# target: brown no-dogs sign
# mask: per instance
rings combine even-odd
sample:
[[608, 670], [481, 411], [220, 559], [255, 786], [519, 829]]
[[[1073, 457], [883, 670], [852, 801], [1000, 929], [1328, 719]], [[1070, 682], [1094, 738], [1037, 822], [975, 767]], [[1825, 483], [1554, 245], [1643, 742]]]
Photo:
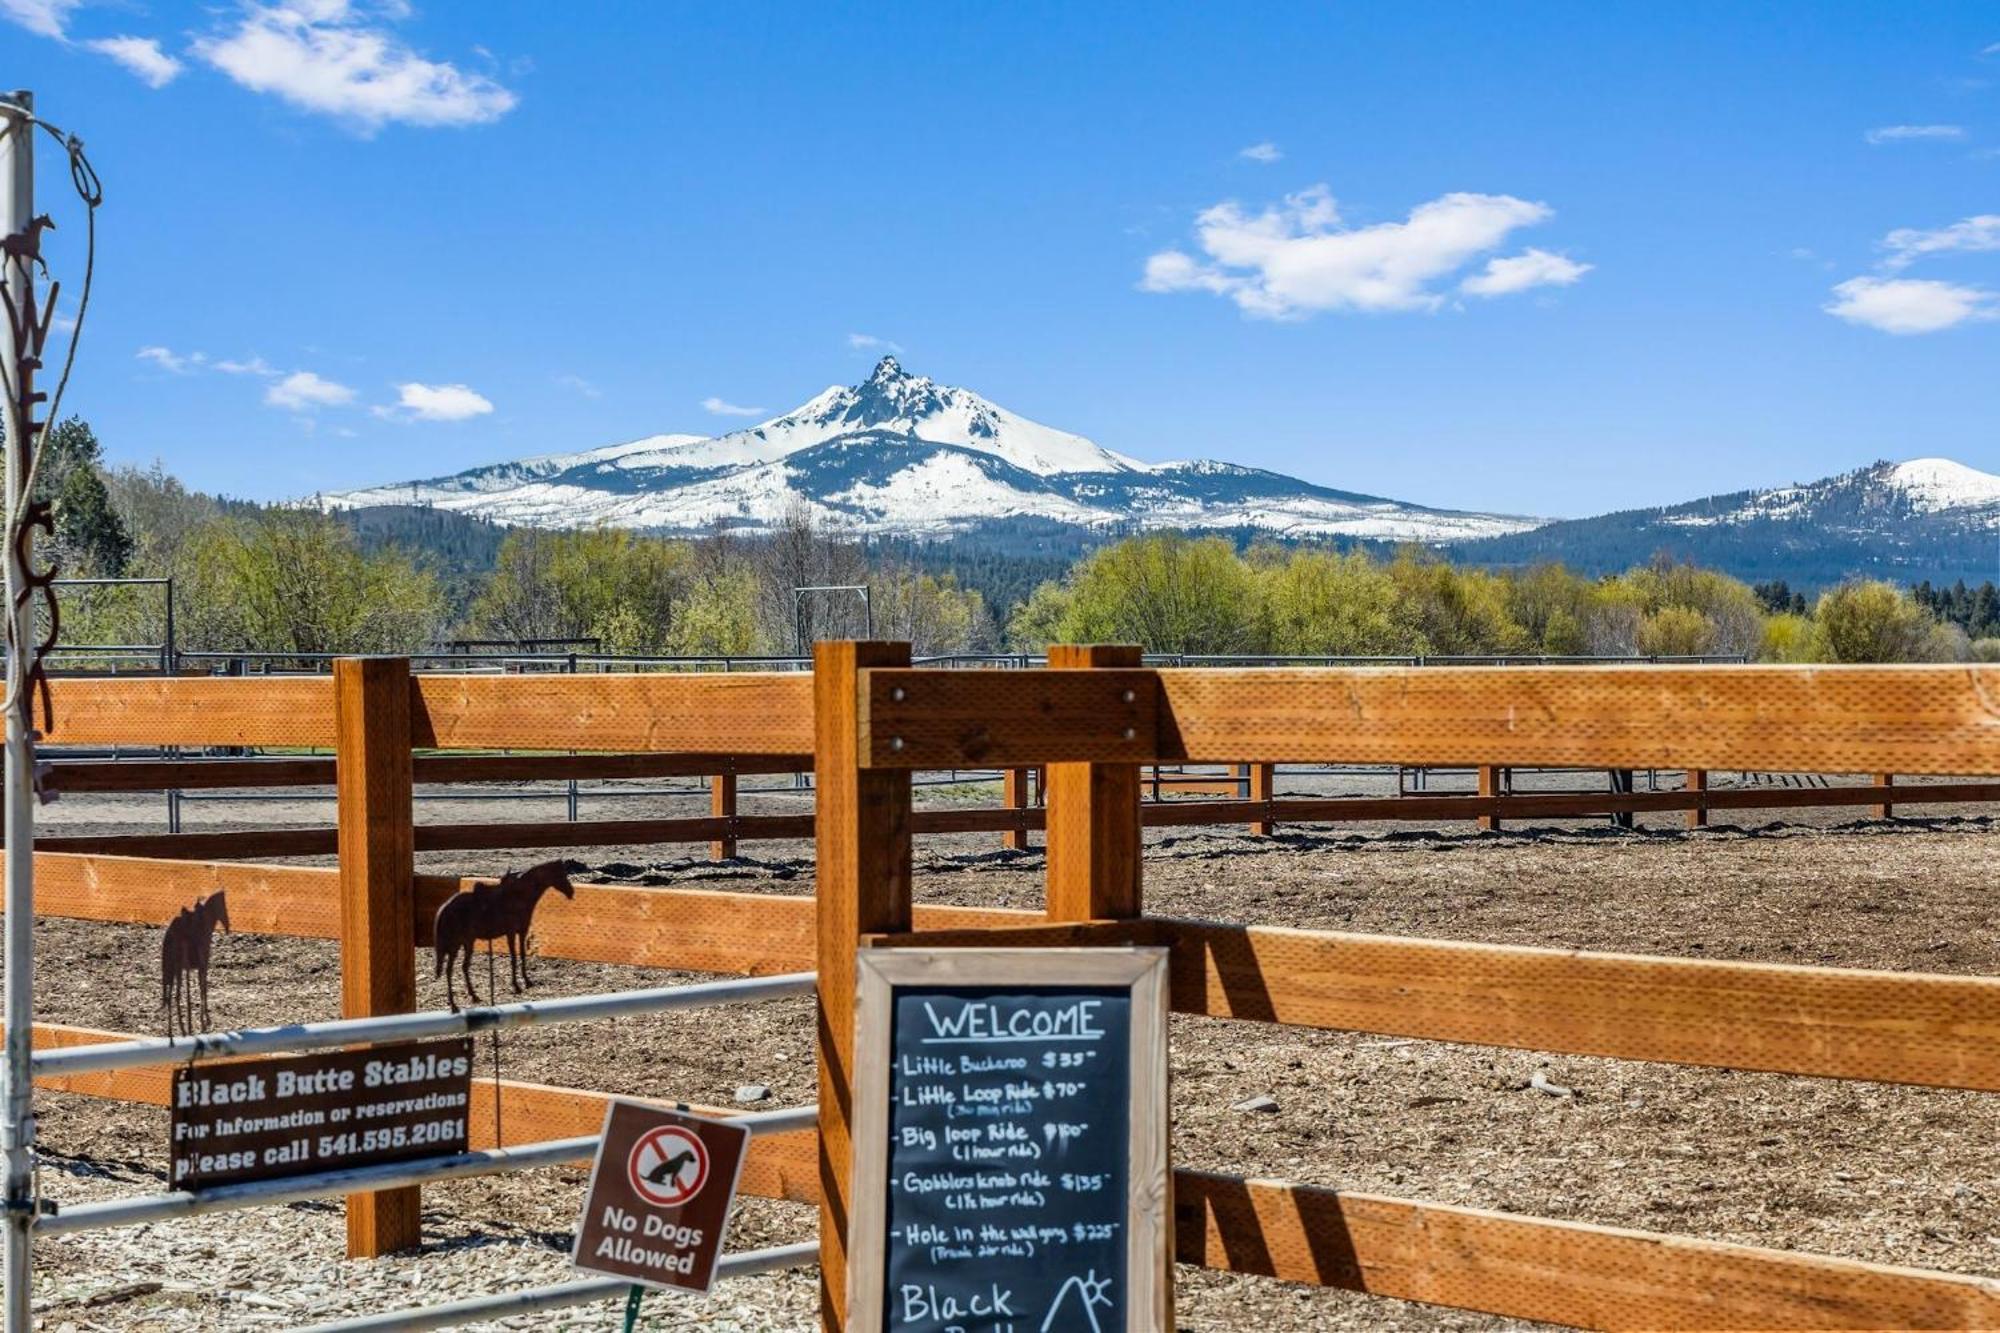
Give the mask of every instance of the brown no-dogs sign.
[[712, 1282], [751, 1134], [746, 1127], [621, 1099], [610, 1104], [587, 1190], [572, 1257], [572, 1267], [652, 1286], [707, 1292]]

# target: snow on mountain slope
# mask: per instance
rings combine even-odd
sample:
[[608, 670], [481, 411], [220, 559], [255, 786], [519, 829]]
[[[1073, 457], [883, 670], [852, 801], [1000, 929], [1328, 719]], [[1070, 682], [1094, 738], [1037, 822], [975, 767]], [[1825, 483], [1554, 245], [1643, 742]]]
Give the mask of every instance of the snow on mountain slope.
[[1924, 458], [1893, 465], [1887, 473], [1886, 482], [1907, 496], [1913, 508], [1926, 514], [1958, 509], [2000, 506], [2000, 477], [1944, 458]]
[[1703, 527], [1757, 522], [1811, 522], [1843, 529], [1886, 532], [1896, 524], [1929, 517], [1956, 524], [2000, 528], [2000, 477], [1944, 458], [1923, 458], [1900, 463], [1881, 462], [1817, 481], [1694, 501], [1654, 511], [1658, 523], [1674, 527]]
[[478, 512], [482, 499], [508, 494], [568, 473], [585, 474], [619, 468], [632, 458], [662, 455], [681, 447], [708, 442], [706, 437], [689, 434], [665, 434], [575, 453], [551, 454], [473, 469], [448, 477], [373, 487], [322, 496], [322, 502], [332, 508], [350, 508], [387, 504], [430, 503], [439, 507]]
[[800, 502], [857, 531], [938, 536], [989, 521], [1032, 517], [1082, 526], [1247, 527], [1294, 535], [1343, 535], [1421, 541], [1473, 538], [1525, 530], [1538, 520], [1433, 509], [1311, 485], [1279, 474], [1212, 461], [1149, 465], [1008, 411], [976, 394], [909, 374], [886, 357], [860, 386], [829, 388], [793, 411], [719, 438], [666, 434], [592, 450], [474, 468], [454, 476], [325, 495], [329, 507], [423, 503], [514, 524], [570, 526], [595, 523], [689, 531], [721, 524], [754, 529], [772, 525]]
[[1717, 495], [1662, 508], [1635, 509], [1552, 523], [1527, 531], [1454, 544], [1454, 557], [1490, 564], [1519, 565], [1555, 560], [1584, 573], [1607, 573], [1663, 559], [1692, 561], [1751, 581], [1784, 580], [1808, 592], [1854, 577], [1944, 583], [1991, 578], [2000, 523], [2000, 477], [1946, 459], [1926, 458], [1899, 463], [1884, 461], [1818, 480], [1759, 490]]

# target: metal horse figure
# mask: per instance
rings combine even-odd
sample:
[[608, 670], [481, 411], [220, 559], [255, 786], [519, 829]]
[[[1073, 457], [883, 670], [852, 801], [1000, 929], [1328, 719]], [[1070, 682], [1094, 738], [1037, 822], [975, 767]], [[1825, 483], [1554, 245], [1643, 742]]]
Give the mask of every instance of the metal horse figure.
[[451, 1011], [458, 1012], [452, 977], [453, 962], [459, 963], [471, 1002], [481, 1003], [473, 984], [472, 961], [475, 943], [497, 941], [505, 939], [510, 959], [510, 982], [516, 995], [533, 984], [528, 975], [527, 937], [537, 905], [546, 891], [553, 889], [572, 900], [575, 893], [562, 862], [552, 861], [518, 872], [507, 872], [496, 885], [480, 885], [446, 899], [437, 912], [434, 929], [435, 976], [445, 977]]
[[[208, 979], [214, 931], [218, 926], [227, 932], [231, 927], [223, 890], [197, 900], [192, 907], [182, 909], [167, 923], [162, 946], [162, 1006], [168, 1011], [168, 1039], [174, 1037], [177, 1020], [182, 1035], [190, 1035], [209, 1026]], [[196, 983], [198, 983], [200, 1029], [196, 1029]], [[194, 973], [195, 982], [190, 982], [189, 973]]]

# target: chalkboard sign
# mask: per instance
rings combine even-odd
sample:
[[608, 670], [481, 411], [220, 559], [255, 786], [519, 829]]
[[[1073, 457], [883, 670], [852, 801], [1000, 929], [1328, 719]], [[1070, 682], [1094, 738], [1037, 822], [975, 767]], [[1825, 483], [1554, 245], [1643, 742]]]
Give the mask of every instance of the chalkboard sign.
[[1165, 949], [941, 950], [885, 949], [861, 955], [857, 1000], [855, 1162], [850, 1233], [850, 1324], [855, 1333], [1151, 1333], [1171, 1325]]

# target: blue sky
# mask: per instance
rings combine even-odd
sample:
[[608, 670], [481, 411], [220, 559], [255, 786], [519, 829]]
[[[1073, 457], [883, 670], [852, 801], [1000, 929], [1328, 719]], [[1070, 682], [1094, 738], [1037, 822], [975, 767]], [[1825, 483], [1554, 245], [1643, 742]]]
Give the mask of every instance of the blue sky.
[[[829, 384], [857, 382], [891, 344], [906, 366], [1142, 459], [1212, 456], [1423, 503], [1566, 516], [1816, 477], [1878, 459], [1941, 455], [2000, 472], [2000, 6], [1980, 5], [757, 5], [0, 0], [0, 82], [35, 88], [43, 115], [83, 135], [105, 182], [97, 286], [72, 396], [118, 462], [160, 459], [194, 485], [257, 498], [295, 495], [676, 430], [720, 433], [752, 419], [710, 409], [788, 409]], [[41, 188], [60, 224], [79, 221], [58, 163], [45, 154]], [[81, 227], [67, 225], [52, 250], [58, 273], [77, 276]]]

